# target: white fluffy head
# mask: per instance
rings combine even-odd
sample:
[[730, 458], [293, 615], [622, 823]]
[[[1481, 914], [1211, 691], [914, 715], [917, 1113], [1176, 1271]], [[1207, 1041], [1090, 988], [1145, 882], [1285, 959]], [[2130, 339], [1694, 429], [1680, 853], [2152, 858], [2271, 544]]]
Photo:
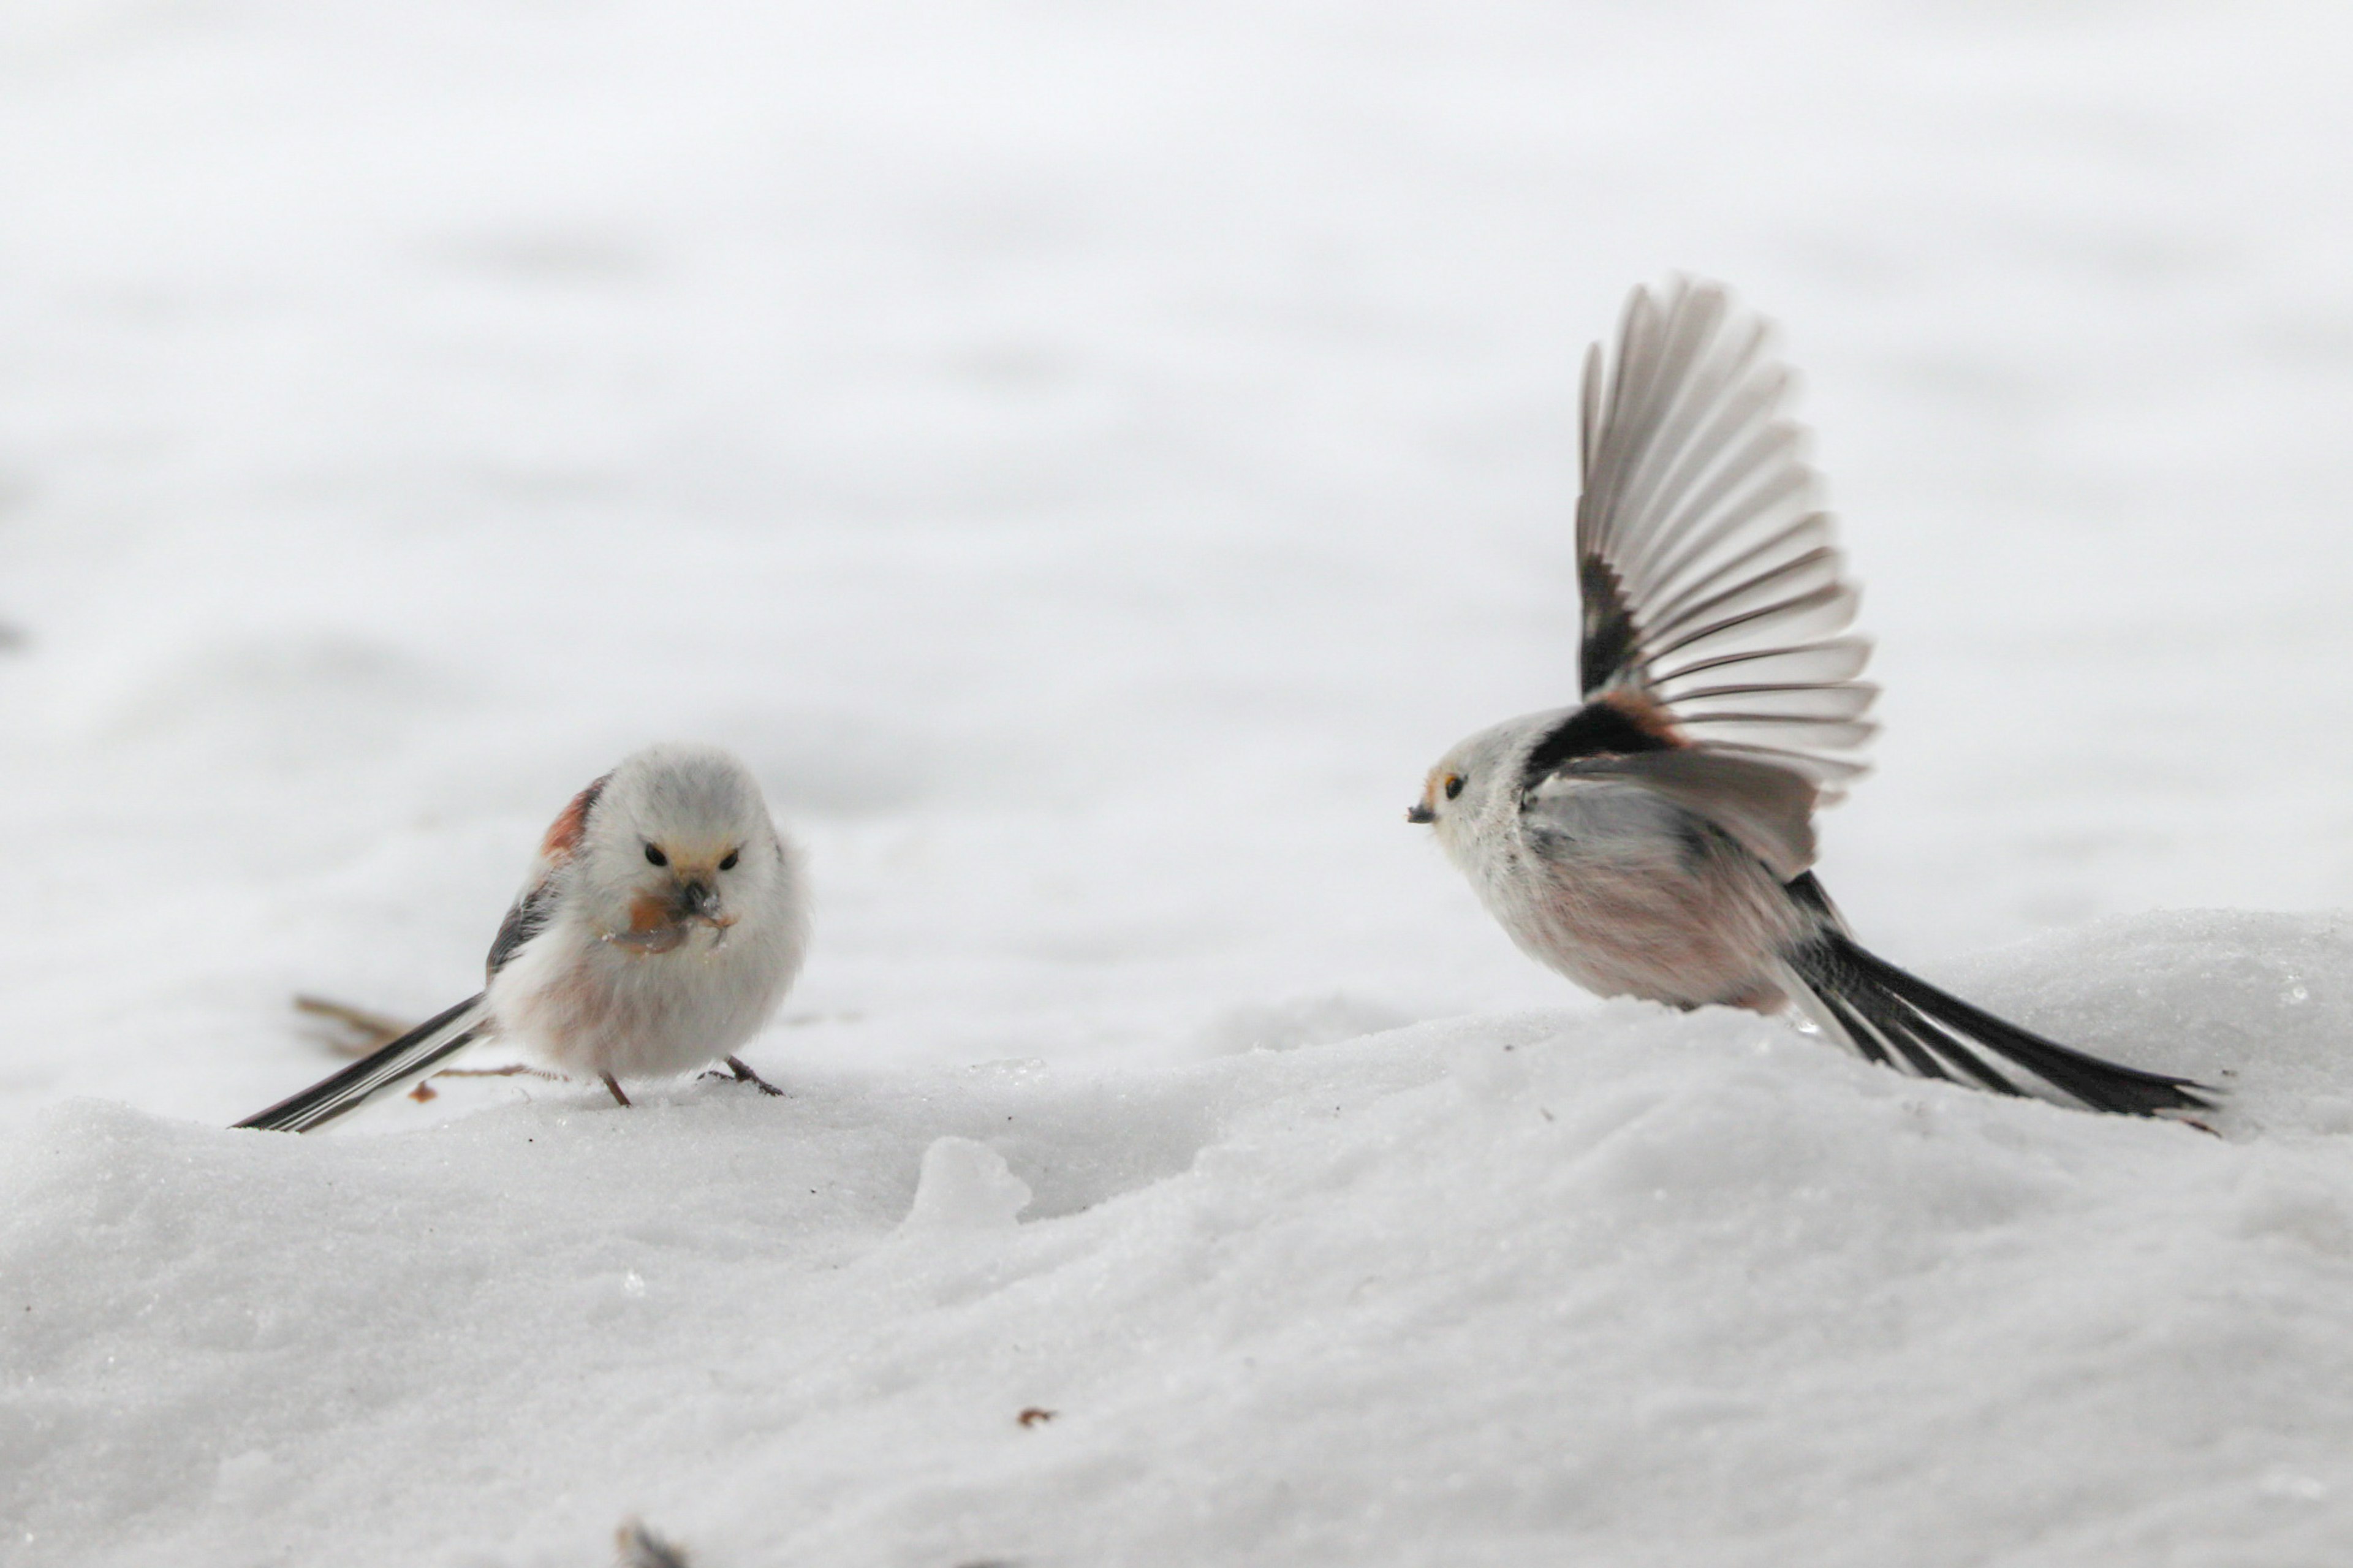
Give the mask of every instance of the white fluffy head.
[[594, 919], [609, 931], [642, 931], [691, 917], [723, 929], [747, 916], [762, 916], [799, 900], [799, 868], [770, 817], [757, 782], [741, 762], [718, 747], [666, 743], [647, 748], [628, 757], [606, 777], [582, 823], [571, 868], [575, 891]]
[[1535, 739], [1556, 726], [1575, 710], [1560, 709], [1514, 719], [1478, 732], [1455, 744], [1430, 772], [1421, 798], [1408, 813], [1408, 821], [1432, 826], [1450, 858], [1463, 865], [1474, 855], [1477, 843], [1516, 813], [1522, 792], [1521, 773]]

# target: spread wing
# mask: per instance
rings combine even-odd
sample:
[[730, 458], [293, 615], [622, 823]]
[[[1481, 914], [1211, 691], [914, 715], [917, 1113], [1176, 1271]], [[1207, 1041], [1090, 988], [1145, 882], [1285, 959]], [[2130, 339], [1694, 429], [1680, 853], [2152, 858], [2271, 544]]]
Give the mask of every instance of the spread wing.
[[1583, 484], [1576, 522], [1583, 616], [1580, 675], [1586, 699], [1616, 695], [1662, 715], [1683, 742], [1792, 770], [1816, 784], [1825, 803], [1865, 768], [1861, 752], [1876, 728], [1865, 719], [1877, 688], [1856, 679], [1868, 658], [1868, 642], [1841, 634], [1852, 619], [1858, 595], [1845, 580], [1815, 473], [1803, 458], [1804, 430], [1787, 415], [1792, 376], [1769, 353], [1766, 324], [1735, 307], [1720, 285], [1677, 279], [1658, 294], [1639, 288], [1628, 301], [1613, 364], [1596, 344], [1586, 362], [1581, 426]]

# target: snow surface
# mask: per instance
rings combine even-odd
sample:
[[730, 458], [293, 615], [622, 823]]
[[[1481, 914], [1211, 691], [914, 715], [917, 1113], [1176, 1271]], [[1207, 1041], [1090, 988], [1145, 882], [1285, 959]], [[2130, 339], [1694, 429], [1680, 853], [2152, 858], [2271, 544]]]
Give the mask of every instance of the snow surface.
[[[596, 1564], [629, 1513], [711, 1568], [790, 1563], [2342, 1564], [2353, 1542], [2353, 577], [2352, 26], [2332, 6], [1049, 5], [46, 0], [0, 14], [0, 800], [10, 826], [0, 943], [0, 1562], [37, 1563]], [[1576, 362], [1633, 283], [1676, 266], [1727, 279], [1786, 326], [1888, 682], [1879, 773], [1824, 823], [1824, 879], [1873, 947], [2087, 1048], [2231, 1083], [2217, 1137], [1904, 1081], [1764, 1020], [1590, 1002], [1516, 954], [1403, 814], [1429, 762], [1463, 732], [1567, 693]], [[219, 1131], [333, 1065], [287, 1009], [297, 989], [418, 1016], [464, 994], [544, 820], [623, 752], [671, 736], [741, 751], [810, 849], [821, 901], [810, 970], [752, 1059], [791, 1100], [686, 1080], [624, 1113], [582, 1088], [473, 1079], [305, 1140]]]

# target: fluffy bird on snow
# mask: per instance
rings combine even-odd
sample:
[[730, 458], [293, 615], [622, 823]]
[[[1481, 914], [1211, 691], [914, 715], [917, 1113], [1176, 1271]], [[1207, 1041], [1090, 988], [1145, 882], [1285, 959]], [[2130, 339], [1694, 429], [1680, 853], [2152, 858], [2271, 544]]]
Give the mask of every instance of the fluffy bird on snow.
[[2036, 1083], [2094, 1110], [2138, 1114], [2205, 1109], [2211, 1091], [2191, 1081], [2092, 1058], [1983, 1012], [1859, 946], [1814, 875], [1813, 814], [1861, 773], [1875, 688], [1860, 680], [1869, 644], [1843, 633], [1857, 605], [1787, 405], [1791, 376], [1767, 352], [1766, 327], [1713, 285], [1680, 281], [1629, 300], [1612, 366], [1596, 344], [1585, 369], [1576, 539], [1582, 601], [1581, 704], [1514, 719], [1463, 740], [1433, 769], [1408, 820], [1429, 825], [1486, 907], [1524, 951], [1590, 990], [1691, 1008], [1717, 1003], [1771, 1014], [1791, 1005], [1872, 1061], [2019, 1095]]
[[562, 1075], [598, 1077], [620, 1104], [629, 1104], [619, 1079], [674, 1075], [716, 1060], [771, 1094], [776, 1092], [733, 1054], [772, 1017], [800, 966], [807, 934], [805, 881], [797, 854], [776, 829], [755, 780], [738, 760], [716, 748], [667, 744], [638, 752], [579, 794], [550, 827], [522, 895], [509, 910], [488, 954], [486, 989], [312, 1087], [238, 1123], [238, 1127], [306, 1131], [427, 1070], [468, 1045], [494, 1035], [518, 1041], [535, 1059]]

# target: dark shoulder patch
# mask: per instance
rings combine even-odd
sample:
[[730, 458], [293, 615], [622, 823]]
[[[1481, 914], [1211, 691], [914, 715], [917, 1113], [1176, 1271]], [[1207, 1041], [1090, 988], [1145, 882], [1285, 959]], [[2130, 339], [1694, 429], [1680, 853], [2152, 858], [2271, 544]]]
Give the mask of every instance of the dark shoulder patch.
[[1832, 926], [1843, 929], [1843, 919], [1811, 870], [1808, 870], [1785, 884], [1797, 901], [1821, 917]]
[[1607, 697], [1588, 703], [1541, 739], [1530, 752], [1523, 772], [1522, 789], [1532, 788], [1569, 763], [1583, 757], [1628, 754], [1677, 749], [1680, 742], [1641, 721], [1635, 715]]
[[1578, 574], [1583, 611], [1579, 671], [1581, 693], [1589, 699], [1613, 680], [1634, 658], [1639, 639], [1627, 597], [1616, 571], [1605, 561], [1590, 555], [1579, 562]]
[[517, 951], [545, 929], [554, 916], [554, 891], [552, 879], [544, 879], [517, 900], [505, 915], [487, 958], [487, 974], [494, 977]]
[[568, 804], [551, 826], [543, 842], [541, 854], [553, 861], [560, 862], [569, 858], [584, 837], [590, 816], [610, 776], [609, 773], [596, 779]]

